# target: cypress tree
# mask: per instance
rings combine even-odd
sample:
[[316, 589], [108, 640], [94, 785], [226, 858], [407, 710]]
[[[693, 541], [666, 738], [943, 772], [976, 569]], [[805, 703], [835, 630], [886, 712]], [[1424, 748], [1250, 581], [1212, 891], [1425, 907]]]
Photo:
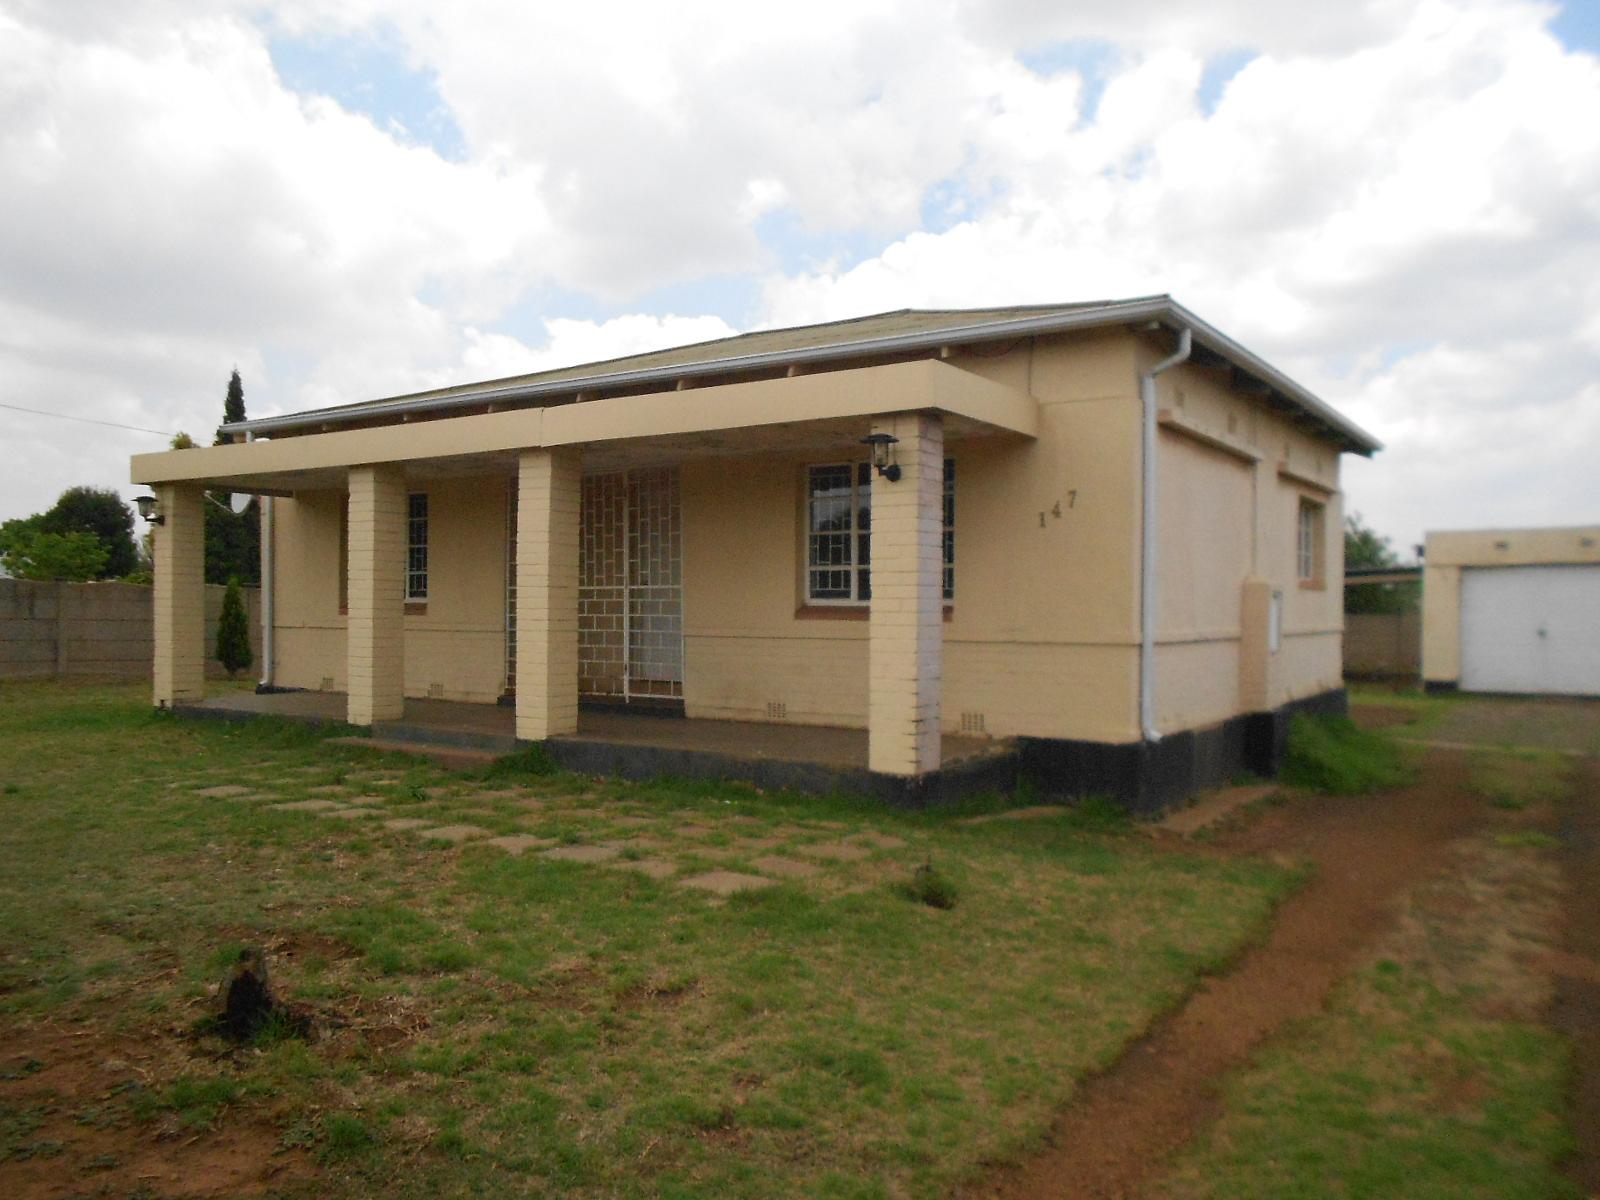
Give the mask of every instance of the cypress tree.
[[216, 656], [232, 679], [239, 671], [248, 669], [253, 663], [253, 652], [250, 641], [248, 619], [238, 578], [233, 576], [228, 582], [222, 605], [217, 636]]

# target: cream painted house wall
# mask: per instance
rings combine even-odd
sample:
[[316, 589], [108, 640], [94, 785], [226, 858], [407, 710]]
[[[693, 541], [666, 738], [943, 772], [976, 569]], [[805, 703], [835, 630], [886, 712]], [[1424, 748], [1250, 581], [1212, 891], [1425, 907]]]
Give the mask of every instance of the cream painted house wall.
[[[945, 451], [956, 463], [956, 590], [944, 628], [942, 723], [946, 730], [1126, 743], [1138, 739], [1139, 371], [1158, 354], [1136, 335], [1116, 329], [1023, 342], [996, 356], [956, 352], [945, 364], [1024, 391], [1039, 400], [1038, 437], [950, 438]], [[1239, 714], [1340, 687], [1341, 549], [1337, 452], [1232, 388], [1222, 370], [1185, 365], [1161, 377], [1157, 405], [1176, 416], [1159, 438], [1157, 721], [1161, 729], [1203, 728]], [[857, 726], [866, 725], [868, 624], [864, 617], [809, 611], [803, 595], [804, 469], [829, 457], [791, 453], [681, 461], [685, 707], [691, 717], [766, 720]], [[507, 474], [410, 481], [430, 503], [430, 592], [426, 611], [405, 617], [405, 694], [492, 703], [503, 692]], [[285, 686], [344, 689], [345, 621], [339, 610], [341, 491], [303, 491], [277, 504], [277, 681]], [[1319, 589], [1300, 588], [1295, 578], [1296, 512], [1302, 495], [1325, 503], [1325, 576]], [[1265, 622], [1245, 615], [1250, 581], [1283, 593], [1283, 646], [1265, 654]]]

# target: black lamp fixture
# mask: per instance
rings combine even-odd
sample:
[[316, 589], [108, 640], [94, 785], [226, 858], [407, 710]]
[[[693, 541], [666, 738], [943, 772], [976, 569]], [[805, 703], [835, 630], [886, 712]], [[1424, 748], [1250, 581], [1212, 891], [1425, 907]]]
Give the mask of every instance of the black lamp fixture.
[[898, 442], [898, 438], [888, 433], [875, 432], [862, 439], [861, 443], [871, 447], [871, 462], [878, 475], [892, 483], [901, 479], [901, 468], [894, 462], [892, 447]]
[[163, 525], [166, 517], [161, 513], [159, 500], [153, 495], [146, 494], [136, 497], [134, 502], [142, 519], [153, 525]]

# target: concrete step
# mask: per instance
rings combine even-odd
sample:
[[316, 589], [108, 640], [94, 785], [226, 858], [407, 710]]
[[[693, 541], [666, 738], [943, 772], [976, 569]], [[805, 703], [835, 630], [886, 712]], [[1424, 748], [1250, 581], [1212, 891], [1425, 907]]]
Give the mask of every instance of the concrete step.
[[508, 754], [516, 748], [514, 735], [429, 725], [414, 724], [398, 721], [374, 722], [372, 729], [374, 738], [400, 742], [414, 742], [440, 746], [461, 747], [494, 751], [498, 754]]
[[1190, 805], [1172, 812], [1151, 827], [1153, 830], [1188, 838], [1216, 825], [1240, 810], [1267, 798], [1282, 789], [1276, 784], [1267, 783], [1236, 786], [1199, 793]]
[[443, 744], [401, 739], [352, 736], [327, 739], [328, 744], [389, 752], [398, 752], [426, 758], [450, 769], [467, 770], [480, 768], [494, 762], [503, 752], [477, 747]]

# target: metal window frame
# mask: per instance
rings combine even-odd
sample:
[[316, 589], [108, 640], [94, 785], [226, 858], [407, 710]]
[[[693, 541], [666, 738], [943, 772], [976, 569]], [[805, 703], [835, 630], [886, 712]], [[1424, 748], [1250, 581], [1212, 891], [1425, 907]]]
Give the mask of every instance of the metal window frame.
[[[858, 526], [861, 468], [865, 460], [807, 463], [805, 470], [805, 490], [804, 595], [807, 606], [870, 607], [870, 599], [859, 598], [858, 538], [864, 534]], [[819, 535], [814, 525], [812, 478], [814, 471], [847, 468], [851, 471], [851, 522], [849, 532], [850, 560], [848, 564], [826, 567], [815, 567], [810, 563], [811, 539]], [[953, 603], [955, 592], [955, 490], [956, 462], [954, 456], [944, 456], [942, 464], [941, 499], [941, 595], [944, 603]], [[851, 598], [817, 597], [813, 589], [813, 573], [825, 570], [848, 570], [850, 574]], [[870, 495], [872, 476], [868, 473], [866, 483]], [[870, 539], [872, 532], [869, 528], [864, 535]]]
[[[409, 602], [427, 601], [429, 593], [431, 568], [431, 559], [429, 551], [430, 509], [428, 492], [416, 492], [407, 494], [407, 533], [405, 559], [405, 572], [403, 585], [404, 599]], [[421, 550], [424, 565], [419, 572], [412, 567], [412, 556], [417, 549]], [[420, 499], [423, 512], [419, 518], [416, 514], [416, 504]], [[421, 590], [414, 590], [413, 581], [420, 576]], [[416, 537], [418, 524], [422, 527], [420, 540]]]

